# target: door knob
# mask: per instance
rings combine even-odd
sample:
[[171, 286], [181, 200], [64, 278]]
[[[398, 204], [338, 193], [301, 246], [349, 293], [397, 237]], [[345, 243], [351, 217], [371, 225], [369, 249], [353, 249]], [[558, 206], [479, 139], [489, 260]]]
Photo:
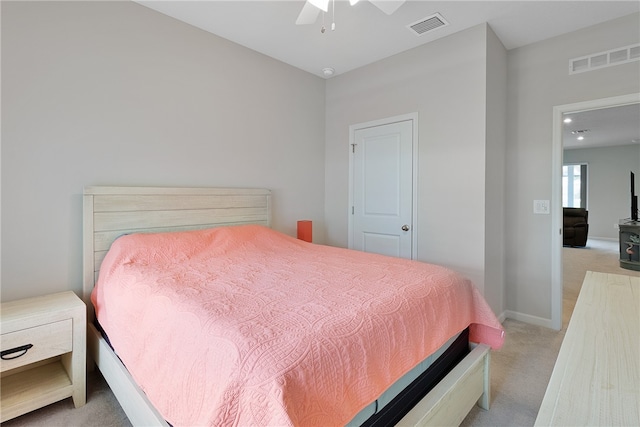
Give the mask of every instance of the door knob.
[[404, 231], [408, 231], [409, 229], [409, 225], [405, 225], [407, 224], [404, 225], [400, 228]]

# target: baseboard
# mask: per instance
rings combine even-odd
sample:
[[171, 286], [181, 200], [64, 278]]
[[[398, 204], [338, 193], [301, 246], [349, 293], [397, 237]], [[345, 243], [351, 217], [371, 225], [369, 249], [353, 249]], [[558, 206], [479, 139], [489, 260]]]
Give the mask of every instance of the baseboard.
[[543, 327], [552, 328], [552, 324], [551, 319], [542, 318], [537, 316], [530, 315], [513, 311], [507, 310], [505, 312], [506, 319], [507, 318], [520, 321], [530, 324]]
[[609, 237], [605, 237], [589, 236], [588, 239], [600, 240], [618, 242], [620, 238], [616, 237], [615, 238]]

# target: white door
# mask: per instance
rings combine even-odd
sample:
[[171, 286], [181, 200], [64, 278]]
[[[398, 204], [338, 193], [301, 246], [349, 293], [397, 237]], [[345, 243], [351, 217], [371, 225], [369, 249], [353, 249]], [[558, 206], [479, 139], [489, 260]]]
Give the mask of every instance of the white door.
[[413, 119], [357, 129], [352, 134], [351, 166], [352, 198], [349, 247], [353, 249], [410, 259], [413, 257]]

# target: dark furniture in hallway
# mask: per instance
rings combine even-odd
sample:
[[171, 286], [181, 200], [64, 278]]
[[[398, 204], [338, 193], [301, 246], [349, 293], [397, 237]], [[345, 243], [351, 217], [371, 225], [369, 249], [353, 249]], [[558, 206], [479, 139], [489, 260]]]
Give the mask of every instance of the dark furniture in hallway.
[[567, 246], [578, 247], [586, 246], [588, 235], [589, 224], [588, 223], [588, 211], [583, 208], [569, 208], [565, 207], [563, 210], [563, 245]]

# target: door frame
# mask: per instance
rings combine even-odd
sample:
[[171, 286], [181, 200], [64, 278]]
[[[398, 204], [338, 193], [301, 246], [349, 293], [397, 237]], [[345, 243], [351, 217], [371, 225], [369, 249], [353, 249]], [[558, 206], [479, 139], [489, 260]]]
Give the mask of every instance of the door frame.
[[349, 126], [349, 172], [348, 195], [348, 248], [353, 249], [353, 217], [351, 208], [354, 204], [353, 191], [354, 180], [353, 176], [354, 170], [354, 159], [351, 153], [351, 148], [355, 141], [355, 133], [359, 130], [406, 121], [412, 121], [412, 217], [410, 226], [412, 243], [411, 254], [411, 259], [414, 260], [418, 259], [417, 254], [417, 225], [418, 223], [417, 218], [418, 212], [417, 208], [418, 182], [418, 112], [410, 113], [377, 120], [355, 124]]
[[552, 171], [552, 207], [555, 200], [555, 207], [552, 211], [551, 271], [551, 328], [559, 331], [562, 327], [563, 281], [562, 250], [563, 246], [562, 233], [562, 176], [563, 154], [563, 125], [562, 118], [565, 113], [577, 112], [614, 107], [631, 104], [640, 103], [640, 93], [629, 94], [562, 105], [553, 107]]

